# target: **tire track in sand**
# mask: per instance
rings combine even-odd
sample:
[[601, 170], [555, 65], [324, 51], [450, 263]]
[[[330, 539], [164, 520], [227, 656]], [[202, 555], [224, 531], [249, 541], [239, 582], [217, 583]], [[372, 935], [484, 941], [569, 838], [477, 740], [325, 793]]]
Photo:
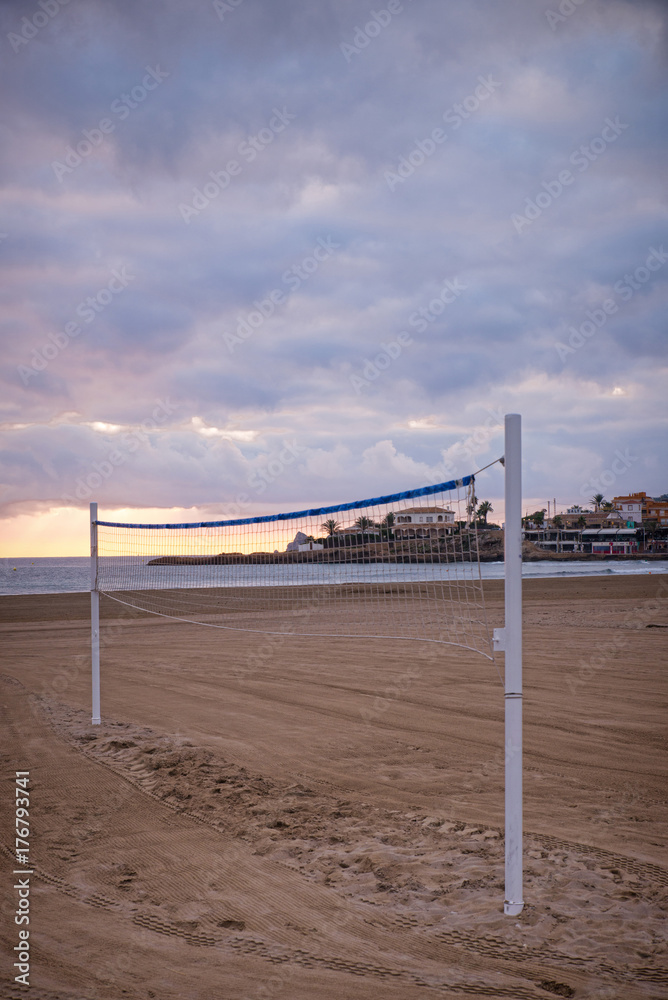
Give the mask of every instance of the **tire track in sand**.
[[[551, 949], [533, 950], [521, 950], [510, 948], [500, 940], [453, 932], [434, 935], [438, 940], [465, 950], [472, 954], [488, 957], [504, 964], [507, 974], [516, 975], [518, 970], [508, 968], [508, 962], [536, 963], [537, 968], [530, 977], [534, 982], [540, 971], [540, 964], [547, 962], [559, 968], [565, 966], [575, 970], [582, 969], [590, 975], [604, 974], [617, 982], [628, 983], [637, 980], [660, 984], [665, 981], [659, 970], [648, 968], [635, 968], [631, 972], [596, 959], [586, 962]], [[115, 760], [101, 759], [79, 744], [74, 744], [79, 752], [97, 762], [101, 762], [149, 796], [172, 810], [218, 830], [218, 824], [209, 817], [197, 812], [185, 804], [176, 805], [166, 801], [152, 791], [156, 780], [148, 774], [147, 785], [142, 786], [142, 767], [136, 762], [142, 751], [133, 740], [126, 740], [130, 747], [115, 751]], [[542, 843], [550, 848], [567, 850], [576, 857], [578, 848], [585, 847], [588, 854], [598, 854], [598, 859], [606, 862], [607, 869], [613, 864], [651, 878], [658, 873], [660, 882], [665, 872], [657, 866], [648, 865], [605, 851], [536, 834], [528, 834], [527, 839]], [[134, 918], [137, 923], [159, 932], [184, 936], [184, 932], [160, 920], [140, 916]], [[394, 916], [392, 922], [403, 929], [412, 929], [419, 925], [417, 919], [404, 915]], [[284, 956], [278, 958], [272, 949], [268, 961], [283, 962], [290, 960]], [[387, 929], [387, 921], [370, 921], [365, 922], [383, 929]], [[212, 943], [198, 936], [192, 939], [192, 943]], [[293, 871], [300, 871], [297, 865], [291, 863], [284, 866]], [[234, 947], [243, 949], [243, 939], [239, 939]], [[255, 951], [261, 946], [257, 942], [250, 950]], [[119, 746], [124, 747], [123, 740], [118, 740]], [[269, 947], [264, 939], [264, 948]]]
[[[356, 913], [357, 906], [335, 901], [318, 887], [295, 882], [298, 891], [293, 916], [317, 922], [324, 907], [313, 904], [326, 901], [326, 911], [340, 910], [339, 943], [348, 957], [302, 947], [294, 947], [257, 931], [241, 934], [231, 926], [228, 934], [191, 929], [174, 920], [124, 899], [118, 886], [90, 887], [73, 884], [57, 872], [49, 871], [42, 857], [33, 872], [45, 885], [84, 906], [106, 910], [144, 930], [180, 940], [194, 947], [223, 948], [260, 959], [265, 963], [327, 970], [339, 975], [365, 977], [386, 984], [402, 984], [442, 995], [455, 994], [535, 1000], [546, 994], [532, 982], [503, 975], [500, 983], [498, 971], [477, 969], [473, 977], [454, 970], [451, 976], [444, 976], [442, 966], [430, 959], [421, 960], [418, 972], [401, 962], [387, 961], [397, 943], [389, 941], [391, 921], [385, 921], [381, 936], [364, 942], [363, 917]], [[79, 747], [75, 755], [68, 739], [62, 751], [49, 737], [49, 729], [31, 708], [24, 685], [10, 682], [9, 712], [3, 707], [2, 712], [14, 749], [24, 752], [37, 779], [41, 797], [49, 786], [62, 803], [72, 791], [72, 778], [74, 774], [78, 808], [85, 813], [88, 801], [96, 803], [108, 793], [110, 783], [100, 779], [101, 771], [126, 783], [145, 800], [157, 806], [158, 815], [173, 814], [178, 826], [193, 819], [199, 826], [211, 826], [205, 817], [168, 805], [135, 777], [120, 774]], [[261, 882], [264, 905], [285, 917], [291, 890], [282, 878], [270, 877], [274, 864], [266, 865], [261, 859], [253, 858], [253, 869]], [[185, 870], [188, 897], [197, 895], [200, 889], [196, 873], [212, 859], [193, 841], [189, 841], [188, 864]], [[146, 851], [147, 823], [149, 831], [161, 823], [149, 814], [142, 816], [141, 838], [135, 832], [125, 839], [123, 850], [129, 854], [138, 838]], [[183, 898], [183, 888], [178, 878], [160, 878], [160, 887], [167, 890], [158, 907]], [[247, 877], [225, 872], [252, 909], [254, 890]], [[5, 843], [4, 853], [13, 858], [13, 850]], [[211, 923], [212, 915], [193, 923]], [[42, 855], [47, 853], [47, 843], [42, 843]], [[110, 826], [115, 817], [105, 817]], [[298, 877], [290, 868], [290, 879]], [[220, 837], [220, 832], [212, 827], [213, 834]], [[85, 852], [74, 852], [75, 859]], [[229, 918], [228, 925], [239, 923]]]

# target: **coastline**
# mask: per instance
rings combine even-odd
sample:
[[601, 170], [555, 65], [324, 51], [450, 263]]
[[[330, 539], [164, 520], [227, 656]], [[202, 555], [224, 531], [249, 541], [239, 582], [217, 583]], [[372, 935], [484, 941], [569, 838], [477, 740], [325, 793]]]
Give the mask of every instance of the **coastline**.
[[[461, 554], [420, 553], [398, 554], [393, 557], [365, 551], [353, 552], [345, 559], [337, 558], [337, 552], [318, 551], [267, 553], [263, 552], [249, 553], [222, 553], [211, 556], [162, 556], [148, 561], [147, 566], [236, 565], [259, 565], [272, 564], [279, 565], [300, 563], [338, 565], [361, 564], [393, 564], [400, 565], [469, 563], [468, 559], [464, 560]], [[595, 562], [618, 561], [666, 561], [667, 553], [644, 553], [622, 554], [570, 552], [557, 553], [531, 546], [531, 550], [523, 551], [523, 562], [571, 562], [580, 561]], [[503, 562], [503, 553], [496, 550], [492, 552], [480, 551], [479, 556], [480, 563]]]

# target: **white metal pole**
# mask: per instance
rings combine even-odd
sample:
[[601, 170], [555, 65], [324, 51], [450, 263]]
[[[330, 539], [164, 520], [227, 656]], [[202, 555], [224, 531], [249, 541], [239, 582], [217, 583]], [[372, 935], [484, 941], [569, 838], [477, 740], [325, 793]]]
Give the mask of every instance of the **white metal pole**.
[[505, 658], [505, 891], [504, 914], [518, 915], [523, 908], [522, 809], [522, 540], [521, 507], [522, 482], [521, 469], [521, 416], [517, 414], [506, 414], [505, 419], [505, 618], [504, 638]]
[[92, 724], [101, 724], [100, 705], [100, 652], [98, 566], [98, 555], [97, 502], [90, 502], [90, 509], [91, 575], [91, 653], [92, 675]]

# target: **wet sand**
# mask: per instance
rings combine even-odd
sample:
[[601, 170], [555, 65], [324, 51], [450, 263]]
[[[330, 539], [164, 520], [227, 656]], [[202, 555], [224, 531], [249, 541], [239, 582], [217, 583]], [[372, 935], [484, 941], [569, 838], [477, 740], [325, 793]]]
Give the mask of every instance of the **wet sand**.
[[[668, 996], [665, 950], [668, 881], [665, 732], [668, 663], [668, 576], [525, 581], [525, 910], [516, 919], [503, 916], [503, 691], [495, 665], [472, 652], [428, 643], [265, 636], [176, 623], [102, 601], [102, 726], [90, 726], [88, 595], [0, 597], [3, 788], [11, 809], [0, 809], [5, 870], [2, 900], [3, 996], [39, 1000], [267, 998], [302, 1000], [353, 998], [506, 997], [658, 998]], [[9, 984], [18, 928], [13, 924], [13, 773], [31, 772], [31, 987]], [[491, 626], [502, 624], [502, 582], [484, 584]]]

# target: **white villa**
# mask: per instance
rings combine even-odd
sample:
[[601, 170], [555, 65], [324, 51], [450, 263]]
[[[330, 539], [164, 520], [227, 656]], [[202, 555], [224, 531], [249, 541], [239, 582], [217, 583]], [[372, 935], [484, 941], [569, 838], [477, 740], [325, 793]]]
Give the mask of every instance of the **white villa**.
[[415, 507], [405, 509], [396, 515], [393, 527], [393, 532], [396, 539], [437, 537], [451, 534], [454, 528], [455, 520], [454, 511], [440, 507]]

